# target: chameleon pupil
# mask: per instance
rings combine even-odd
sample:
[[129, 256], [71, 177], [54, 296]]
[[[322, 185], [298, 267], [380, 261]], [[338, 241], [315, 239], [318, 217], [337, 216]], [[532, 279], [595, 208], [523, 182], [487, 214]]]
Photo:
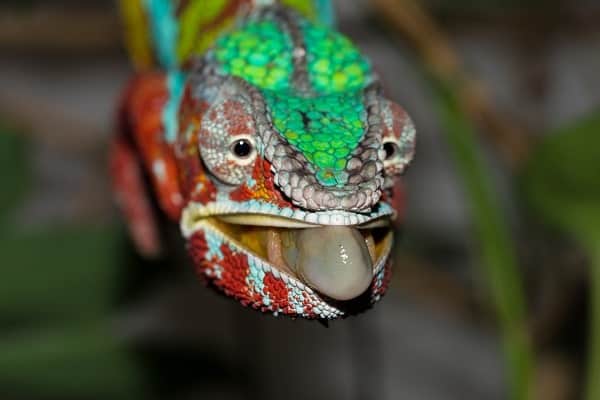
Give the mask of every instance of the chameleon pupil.
[[385, 153], [385, 159], [387, 160], [391, 159], [396, 155], [397, 151], [397, 145], [391, 142], [387, 142], [383, 144], [383, 146]]
[[237, 156], [241, 158], [245, 158], [245, 157], [249, 156], [252, 150], [251, 144], [247, 140], [243, 139], [236, 141], [233, 146], [233, 153]]

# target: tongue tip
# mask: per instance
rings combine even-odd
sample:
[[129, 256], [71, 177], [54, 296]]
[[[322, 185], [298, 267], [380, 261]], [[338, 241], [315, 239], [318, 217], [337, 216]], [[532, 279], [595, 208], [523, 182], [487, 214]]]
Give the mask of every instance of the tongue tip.
[[365, 257], [361, 260], [355, 260], [354, 267], [332, 276], [326, 273], [329, 266], [325, 266], [313, 269], [309, 268], [303, 270], [299, 275], [306, 284], [318, 292], [335, 300], [344, 301], [348, 301], [360, 296], [368, 290], [371, 285], [373, 278], [372, 264], [370, 258]]
[[324, 293], [323, 294], [332, 299], [338, 301], [349, 301], [359, 297], [367, 291], [368, 287], [364, 290], [354, 293], [346, 295], [338, 295], [340, 294], [332, 295], [328, 295]]
[[367, 291], [371, 285], [372, 280], [371, 276], [365, 276], [355, 280], [349, 285], [340, 285], [330, 284], [320, 285], [313, 282], [309, 279], [303, 278], [304, 282], [319, 293], [338, 301], [347, 301], [358, 297]]
[[370, 286], [373, 278], [373, 261], [365, 239], [355, 227], [332, 226], [306, 229], [295, 232], [291, 244], [281, 243], [285, 249], [283, 256], [294, 273], [308, 286], [320, 293], [335, 300], [346, 301], [357, 297], [364, 293]]

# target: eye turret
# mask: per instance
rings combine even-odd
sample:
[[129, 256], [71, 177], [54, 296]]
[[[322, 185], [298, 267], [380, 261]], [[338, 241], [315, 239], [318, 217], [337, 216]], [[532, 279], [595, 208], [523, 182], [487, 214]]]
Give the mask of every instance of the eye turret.
[[393, 185], [393, 178], [404, 173], [413, 158], [415, 149], [416, 133], [413, 122], [403, 108], [391, 101], [387, 101], [382, 108], [383, 119], [385, 127], [383, 136], [381, 157], [384, 163], [386, 187]]
[[256, 136], [256, 130], [250, 107], [242, 101], [224, 99], [214, 103], [205, 114], [202, 121], [198, 139], [198, 150], [204, 164], [212, 175], [220, 181], [229, 185], [240, 185], [250, 177], [257, 157]]

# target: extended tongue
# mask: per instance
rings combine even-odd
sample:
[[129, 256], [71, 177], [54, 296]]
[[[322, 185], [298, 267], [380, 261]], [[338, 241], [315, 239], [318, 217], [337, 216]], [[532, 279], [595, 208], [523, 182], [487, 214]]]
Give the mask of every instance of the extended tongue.
[[282, 235], [282, 253], [288, 266], [309, 286], [327, 296], [337, 300], [348, 300], [357, 297], [366, 291], [372, 280], [372, 260], [365, 240], [358, 230], [354, 228], [339, 226], [333, 226], [296, 230], [292, 230]]

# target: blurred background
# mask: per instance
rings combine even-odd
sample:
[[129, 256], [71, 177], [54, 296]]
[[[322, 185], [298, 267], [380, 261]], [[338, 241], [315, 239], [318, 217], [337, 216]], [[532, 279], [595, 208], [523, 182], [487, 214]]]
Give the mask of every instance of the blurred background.
[[107, 144], [114, 128], [113, 117], [119, 93], [132, 71], [125, 53], [116, 3], [109, 0], [3, 0], [0, 6], [0, 396], [4, 399], [446, 399], [600, 399], [600, 5], [599, 1], [537, 0], [380, 0], [335, 0], [339, 27], [367, 53], [384, 79], [389, 96], [409, 110], [419, 132], [417, 158], [406, 176], [407, 204], [405, 223], [394, 247], [395, 274], [386, 298], [368, 313], [324, 326], [318, 323], [262, 316], [201, 286], [195, 279], [175, 227], [171, 231], [168, 256], [152, 263], [137, 257], [114, 205], [107, 177]]

